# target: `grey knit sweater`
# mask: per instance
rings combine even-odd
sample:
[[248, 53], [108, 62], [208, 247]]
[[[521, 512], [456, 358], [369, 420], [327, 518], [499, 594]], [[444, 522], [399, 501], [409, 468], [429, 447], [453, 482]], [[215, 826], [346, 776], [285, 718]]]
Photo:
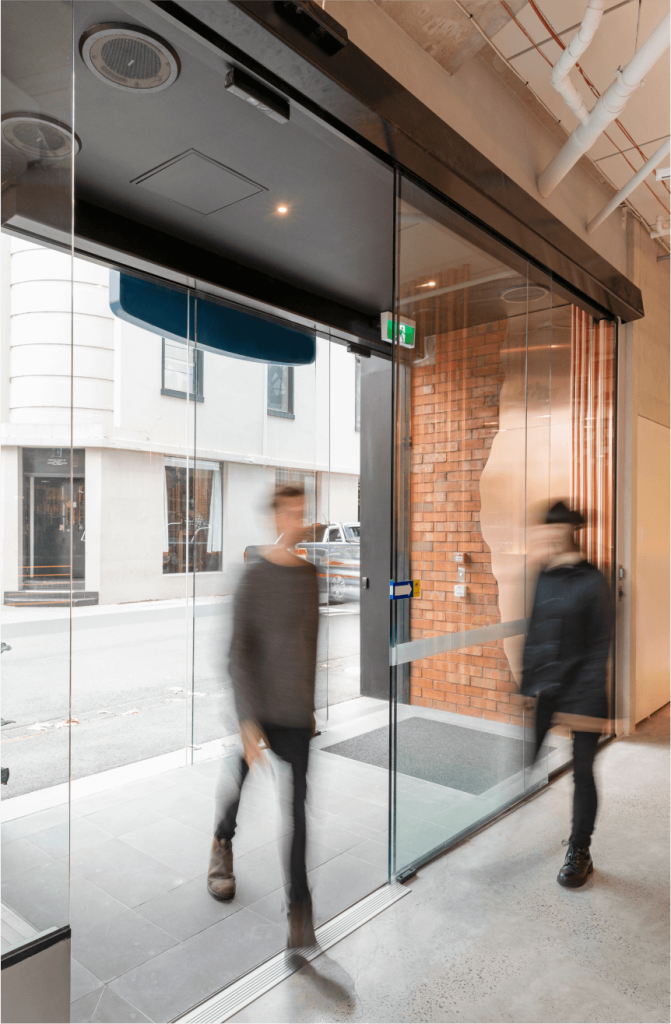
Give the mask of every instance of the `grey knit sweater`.
[[233, 629], [229, 660], [229, 670], [233, 683], [239, 719], [284, 726], [311, 727], [313, 717], [318, 624], [318, 580], [315, 566], [307, 562], [293, 566], [280, 565], [262, 558], [247, 568], [236, 593]]

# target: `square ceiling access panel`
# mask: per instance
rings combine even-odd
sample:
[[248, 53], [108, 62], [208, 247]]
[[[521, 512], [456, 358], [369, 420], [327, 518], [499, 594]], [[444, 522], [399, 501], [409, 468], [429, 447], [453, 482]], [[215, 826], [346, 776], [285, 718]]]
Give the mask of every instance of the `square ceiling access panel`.
[[264, 186], [254, 182], [220, 163], [192, 149], [187, 151], [134, 179], [133, 183], [157, 195], [177, 203], [203, 215], [211, 214], [266, 190]]

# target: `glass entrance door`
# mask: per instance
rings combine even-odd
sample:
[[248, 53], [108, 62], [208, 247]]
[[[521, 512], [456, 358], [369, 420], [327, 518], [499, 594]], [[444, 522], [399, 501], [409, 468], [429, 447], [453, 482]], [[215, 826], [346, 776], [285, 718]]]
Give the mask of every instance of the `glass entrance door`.
[[612, 456], [613, 332], [575, 309], [549, 278], [464, 223], [453, 212], [401, 176], [397, 202], [397, 322], [404, 327], [394, 348], [394, 529], [393, 576], [396, 581], [414, 581], [414, 596], [392, 601], [392, 748], [394, 803], [391, 855], [393, 875], [430, 856], [547, 780], [549, 772], [571, 757], [569, 731], [555, 728], [536, 757], [533, 703], [519, 696], [524, 635], [543, 554], [534, 543], [534, 532], [553, 502], [562, 499], [581, 509], [589, 524], [600, 523], [598, 541], [590, 525], [580, 540], [588, 557], [608, 574], [612, 568]]

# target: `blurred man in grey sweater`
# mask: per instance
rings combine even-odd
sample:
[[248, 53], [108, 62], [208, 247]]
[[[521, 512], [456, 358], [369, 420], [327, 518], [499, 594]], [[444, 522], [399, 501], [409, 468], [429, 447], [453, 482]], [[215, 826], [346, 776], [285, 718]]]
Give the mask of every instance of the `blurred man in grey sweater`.
[[213, 843], [207, 889], [216, 899], [231, 900], [235, 893], [232, 841], [235, 833], [241, 787], [251, 767], [264, 755], [261, 743], [291, 766], [293, 777], [293, 832], [290, 855], [289, 948], [308, 947], [316, 943], [305, 861], [306, 839], [305, 807], [309, 745], [314, 729], [314, 698], [318, 624], [318, 580], [315, 566], [294, 554], [294, 547], [304, 534], [304, 492], [301, 486], [288, 484], [277, 489], [271, 502], [280, 541], [264, 550], [259, 560], [248, 566], [236, 594], [229, 668], [234, 688], [244, 754], [238, 761], [235, 793], [221, 809]]

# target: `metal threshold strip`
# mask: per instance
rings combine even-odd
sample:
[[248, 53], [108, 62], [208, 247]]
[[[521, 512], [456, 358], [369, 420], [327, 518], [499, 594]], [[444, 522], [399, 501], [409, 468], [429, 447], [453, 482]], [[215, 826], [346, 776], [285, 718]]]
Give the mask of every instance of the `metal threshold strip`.
[[302, 967], [304, 963], [313, 961], [321, 954], [411, 891], [397, 881], [389, 885], [386, 884], [315, 930], [319, 945], [312, 948], [292, 951], [284, 950], [270, 958], [216, 994], [183, 1015], [174, 1019], [173, 1024], [221, 1024]]

